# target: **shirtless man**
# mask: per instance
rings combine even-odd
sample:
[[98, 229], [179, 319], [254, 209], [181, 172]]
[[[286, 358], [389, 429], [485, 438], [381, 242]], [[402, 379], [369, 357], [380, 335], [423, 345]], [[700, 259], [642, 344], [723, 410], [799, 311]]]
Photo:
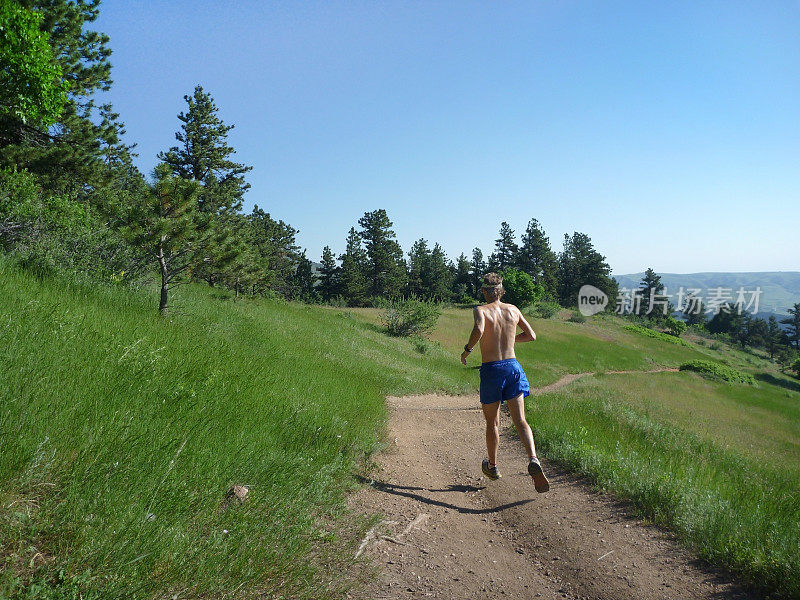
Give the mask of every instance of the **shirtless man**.
[[[514, 424], [529, 457], [528, 472], [532, 476], [536, 491], [540, 493], [549, 491], [549, 483], [537, 458], [532, 431], [525, 417], [524, 397], [529, 395], [530, 387], [526, 376], [515, 356], [514, 344], [536, 340], [536, 334], [516, 306], [501, 302], [504, 291], [501, 277], [493, 272], [484, 276], [482, 291], [487, 303], [474, 309], [474, 326], [460, 359], [465, 366], [467, 358], [480, 339], [482, 362], [480, 369], [480, 400], [486, 423], [486, 440], [488, 459], [483, 460], [482, 471], [490, 479], [495, 480], [501, 477], [496, 464], [499, 439], [499, 409], [502, 401], [506, 401]], [[517, 335], [517, 325], [523, 330]]]

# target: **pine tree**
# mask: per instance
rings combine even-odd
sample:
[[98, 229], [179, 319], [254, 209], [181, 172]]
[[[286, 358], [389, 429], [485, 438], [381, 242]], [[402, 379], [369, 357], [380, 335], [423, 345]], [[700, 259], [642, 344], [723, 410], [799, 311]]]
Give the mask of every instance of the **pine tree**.
[[765, 346], [770, 355], [770, 359], [774, 359], [776, 353], [781, 345], [785, 335], [781, 329], [775, 316], [771, 315], [768, 320], [767, 331], [765, 339]]
[[195, 263], [207, 240], [209, 232], [209, 216], [197, 211], [197, 195], [200, 188], [196, 182], [172, 176], [168, 166], [161, 164], [156, 169], [156, 179], [146, 199], [129, 207], [124, 231], [128, 240], [133, 244], [142, 248], [158, 263], [161, 280], [159, 310], [163, 315], [167, 311], [169, 291], [182, 280], [186, 272]]
[[339, 294], [340, 282], [339, 283], [340, 269], [336, 264], [336, 260], [330, 247], [326, 245], [323, 250], [321, 259], [319, 291], [321, 298], [324, 302], [329, 302]]
[[559, 257], [559, 291], [560, 303], [565, 306], [573, 306], [577, 303], [578, 293], [582, 285], [591, 285], [603, 291], [609, 297], [609, 306], [613, 305], [613, 301], [617, 296], [618, 283], [610, 277], [610, 267], [603, 256], [595, 250], [590, 238], [586, 234], [574, 232], [572, 236], [565, 234], [564, 247]]
[[341, 290], [349, 306], [362, 306], [366, 304], [369, 291], [369, 282], [366, 275], [368, 268], [368, 259], [362, 244], [361, 235], [352, 227], [347, 238], [345, 253], [340, 256], [341, 266]]
[[131, 150], [119, 140], [123, 129], [110, 104], [96, 105], [94, 95], [98, 91], [109, 91], [112, 82], [108, 35], [86, 29], [99, 15], [99, 0], [23, 0], [20, 4], [26, 8], [35, 10], [41, 17], [40, 30], [49, 33], [49, 42], [66, 84], [67, 99], [54, 127], [48, 129], [44, 123], [26, 122], [21, 116], [0, 118], [0, 165], [24, 168], [38, 175], [45, 188], [59, 193], [76, 192], [86, 196], [107, 185], [108, 173], [104, 157]]
[[769, 342], [769, 326], [766, 320], [756, 317], [751, 317], [750, 313], [744, 313], [748, 317], [745, 335], [745, 343], [752, 346], [763, 347], [767, 346]]
[[307, 257], [304, 250], [300, 256], [292, 280], [292, 295], [293, 299], [308, 303], [318, 302], [319, 295], [316, 289], [317, 276], [313, 271], [313, 266], [311, 262]]
[[431, 267], [431, 253], [426, 240], [421, 238], [413, 243], [411, 249], [408, 254], [408, 290], [410, 294], [422, 297], [426, 297], [430, 291], [429, 287]]
[[462, 302], [465, 296], [474, 297], [473, 281], [471, 274], [471, 264], [464, 253], [461, 253], [457, 259], [454, 272], [452, 292], [456, 302]]
[[253, 293], [253, 288], [261, 273], [254, 248], [239, 241], [241, 247], [237, 249], [235, 257], [231, 262], [226, 269], [225, 282], [228, 287], [233, 289], [235, 293], [234, 299], [238, 299], [242, 291], [249, 290]]
[[790, 342], [796, 349], [800, 349], [800, 303], [795, 303], [788, 311], [790, 317], [781, 320], [780, 323], [788, 326], [788, 338]]
[[501, 225], [499, 233], [499, 237], [495, 240], [495, 252], [490, 256], [489, 263], [489, 269], [493, 271], [501, 271], [514, 266], [517, 261], [517, 257], [519, 250], [515, 241], [514, 231], [510, 227], [508, 223], [504, 221]]
[[233, 213], [241, 209], [242, 197], [250, 186], [243, 176], [253, 167], [231, 161], [231, 156], [236, 152], [227, 142], [228, 134], [235, 125], [226, 125], [217, 114], [219, 110], [210, 94], [197, 84], [192, 95], [183, 96], [189, 110], [179, 113], [178, 118], [182, 125], [174, 137], [181, 144], [159, 154], [159, 159], [170, 166], [174, 175], [197, 181], [203, 186], [199, 201], [200, 210], [217, 214]]
[[688, 294], [685, 300], [682, 313], [688, 325], [694, 325], [704, 327], [706, 322], [705, 306], [701, 298], [693, 294]]
[[262, 291], [270, 290], [278, 293], [287, 298], [291, 296], [291, 281], [300, 257], [300, 250], [296, 243], [297, 230], [281, 220], [277, 221], [256, 205], [251, 214], [246, 217], [250, 228], [249, 240], [254, 247], [261, 272], [260, 281], [257, 285]]
[[470, 266], [472, 285], [472, 293], [475, 298], [480, 298], [480, 289], [482, 285], [483, 277], [487, 270], [487, 266], [483, 259], [482, 251], [477, 247], [472, 250], [472, 259]]
[[362, 229], [360, 235], [365, 244], [369, 269], [370, 290], [373, 296], [388, 298], [400, 295], [405, 285], [406, 269], [402, 251], [396, 240], [396, 233], [391, 229], [393, 225], [384, 209], [379, 209], [365, 214], [358, 222]]
[[180, 145], [171, 147], [168, 151], [159, 153], [159, 158], [172, 169], [173, 175], [198, 182], [202, 186], [198, 199], [199, 210], [213, 215], [212, 223], [216, 230], [213, 245], [209, 247], [203, 262], [195, 272], [196, 277], [204, 279], [212, 286], [216, 280], [224, 277], [226, 268], [235, 261], [235, 250], [240, 247], [231, 237], [234, 231], [229, 218], [241, 209], [243, 195], [250, 187], [243, 175], [253, 168], [230, 160], [235, 150], [227, 143], [227, 135], [234, 125], [225, 125], [218, 115], [218, 109], [211, 95], [197, 85], [192, 96], [184, 96], [189, 110], [179, 113], [178, 118], [182, 124], [175, 136]]
[[445, 301], [450, 299], [453, 277], [451, 266], [443, 249], [437, 242], [434, 247], [431, 253], [430, 266], [430, 278], [427, 285], [428, 289], [428, 297], [437, 301]]
[[550, 242], [536, 219], [531, 219], [528, 224], [526, 230], [521, 239], [522, 243], [518, 253], [517, 267], [531, 276], [536, 284], [541, 284], [547, 297], [555, 300], [558, 296], [558, 259], [551, 247]]
[[663, 309], [654, 305], [651, 310], [650, 299], [652, 294], [654, 298], [664, 293], [664, 287], [661, 282], [661, 278], [652, 268], [648, 268], [645, 272], [640, 284], [638, 292], [641, 297], [641, 315], [651, 319], [655, 319], [662, 315]]
[[219, 264], [224, 265], [224, 272], [221, 276], [221, 282], [236, 293], [234, 298], [238, 298], [242, 291], [249, 290], [251, 294], [261, 274], [258, 254], [252, 242], [252, 235], [253, 231], [245, 215], [237, 213], [228, 217], [226, 225], [231, 230], [220, 234], [218, 226], [212, 233], [218, 238], [214, 242], [219, 255]]

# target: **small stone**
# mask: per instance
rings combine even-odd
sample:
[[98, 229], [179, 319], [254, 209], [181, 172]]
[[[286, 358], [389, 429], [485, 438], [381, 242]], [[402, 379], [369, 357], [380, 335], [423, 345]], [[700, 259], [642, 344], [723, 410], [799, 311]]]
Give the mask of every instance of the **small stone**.
[[232, 485], [228, 490], [226, 494], [226, 499], [231, 500], [236, 500], [240, 505], [244, 502], [249, 491], [248, 487], [241, 485]]

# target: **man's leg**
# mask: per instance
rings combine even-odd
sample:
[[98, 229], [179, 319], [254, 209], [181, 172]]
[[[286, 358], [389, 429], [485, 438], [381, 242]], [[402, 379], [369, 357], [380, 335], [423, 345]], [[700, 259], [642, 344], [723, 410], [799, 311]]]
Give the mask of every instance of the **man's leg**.
[[529, 458], [535, 457], [536, 453], [532, 431], [526, 419], [524, 409], [524, 397], [522, 393], [520, 395], [507, 401], [510, 414], [513, 422], [527, 453]]
[[536, 491], [540, 493], [549, 491], [550, 486], [540, 463], [536, 458], [536, 452], [532, 432], [530, 427], [526, 419], [524, 409], [524, 397], [521, 393], [520, 395], [508, 401], [509, 411], [513, 421], [529, 457], [528, 473], [532, 476]]
[[490, 466], [496, 465], [497, 461], [497, 454], [499, 442], [499, 409], [501, 403], [498, 401], [493, 403], [481, 405], [486, 422], [486, 444]]

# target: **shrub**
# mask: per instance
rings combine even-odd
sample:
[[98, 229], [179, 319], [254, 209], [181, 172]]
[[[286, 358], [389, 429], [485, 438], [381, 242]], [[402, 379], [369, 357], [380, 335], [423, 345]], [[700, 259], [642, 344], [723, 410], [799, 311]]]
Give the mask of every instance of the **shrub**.
[[327, 303], [330, 306], [339, 308], [343, 308], [347, 307], [347, 299], [340, 294], [329, 299]]
[[584, 315], [579, 312], [575, 312], [569, 317], [568, 322], [581, 323], [585, 323], [587, 319]]
[[800, 358], [798, 358], [789, 366], [790, 370], [794, 371], [796, 377], [800, 377]]
[[455, 304], [468, 305], [474, 305], [477, 303], [475, 298], [470, 295], [464, 292], [463, 294], [456, 296], [453, 301]]
[[687, 330], [687, 326], [685, 322], [677, 319], [669, 314], [664, 321], [664, 324], [667, 329], [669, 334], [678, 337]]
[[406, 299], [388, 301], [388, 305], [381, 315], [381, 320], [386, 328], [389, 335], [405, 337], [414, 336], [421, 336], [431, 332], [435, 327], [442, 310], [434, 301], [421, 300], [413, 296]]
[[550, 301], [538, 301], [530, 312], [533, 317], [548, 319], [558, 314], [562, 308], [558, 303]]
[[520, 308], [523, 308], [537, 301], [544, 293], [543, 287], [539, 284], [535, 284], [530, 275], [517, 269], [512, 268], [504, 271], [500, 274], [503, 278], [503, 286], [505, 293], [503, 300]]
[[679, 345], [690, 347], [690, 344], [684, 340], [675, 336], [659, 332], [649, 328], [637, 325], [626, 325], [624, 329], [631, 331], [653, 338]]
[[9, 252], [19, 264], [40, 276], [51, 275], [60, 271], [87, 274], [95, 278], [109, 281], [130, 280], [142, 274], [142, 255], [124, 241], [117, 230], [111, 227], [73, 194], [51, 194], [42, 189], [35, 176], [27, 172], [6, 169], [0, 171], [0, 248]]
[[390, 300], [381, 296], [372, 296], [367, 299], [365, 304], [367, 307], [376, 308], [380, 309], [387, 310], [392, 306], [393, 302]]
[[743, 383], [751, 385], [756, 385], [755, 378], [751, 375], [722, 364], [705, 360], [694, 360], [683, 364], [678, 368], [682, 371], [686, 370], [698, 372], [702, 376], [708, 379], [719, 381], [725, 381], [733, 383]]

